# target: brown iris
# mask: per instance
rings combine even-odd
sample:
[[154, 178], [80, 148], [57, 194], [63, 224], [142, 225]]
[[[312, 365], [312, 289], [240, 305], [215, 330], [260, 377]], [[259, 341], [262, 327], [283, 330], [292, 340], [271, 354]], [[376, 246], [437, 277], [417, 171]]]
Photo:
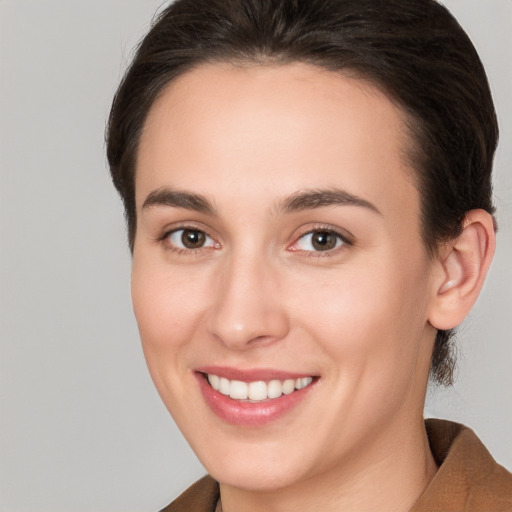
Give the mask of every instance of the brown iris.
[[184, 246], [189, 249], [197, 249], [203, 247], [204, 243], [205, 243], [206, 237], [205, 233], [199, 230], [184, 229], [181, 238], [181, 240]]
[[313, 233], [312, 232], [311, 242], [315, 250], [321, 251], [325, 251], [330, 250], [336, 247], [337, 238], [334, 234], [327, 231], [318, 231]]

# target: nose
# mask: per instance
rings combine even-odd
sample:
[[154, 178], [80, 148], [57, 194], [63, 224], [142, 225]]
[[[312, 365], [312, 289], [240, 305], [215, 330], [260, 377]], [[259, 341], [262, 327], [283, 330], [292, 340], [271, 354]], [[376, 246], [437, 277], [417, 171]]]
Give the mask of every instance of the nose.
[[209, 332], [231, 350], [244, 350], [251, 347], [272, 343], [285, 337], [289, 330], [289, 320], [286, 310], [286, 302], [280, 291], [278, 271], [260, 259], [239, 257], [231, 259], [220, 272], [217, 289], [213, 291], [214, 301], [207, 322]]

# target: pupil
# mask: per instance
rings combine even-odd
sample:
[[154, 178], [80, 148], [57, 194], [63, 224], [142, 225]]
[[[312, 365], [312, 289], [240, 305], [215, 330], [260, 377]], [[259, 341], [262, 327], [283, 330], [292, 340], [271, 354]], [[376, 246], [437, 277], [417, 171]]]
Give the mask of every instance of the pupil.
[[336, 238], [331, 233], [327, 232], [316, 232], [312, 238], [312, 243], [315, 249], [322, 251], [329, 250], [335, 247], [336, 243]]
[[198, 248], [202, 247], [205, 241], [205, 235], [203, 232], [195, 230], [184, 230], [182, 236], [182, 242], [184, 246], [191, 249]]

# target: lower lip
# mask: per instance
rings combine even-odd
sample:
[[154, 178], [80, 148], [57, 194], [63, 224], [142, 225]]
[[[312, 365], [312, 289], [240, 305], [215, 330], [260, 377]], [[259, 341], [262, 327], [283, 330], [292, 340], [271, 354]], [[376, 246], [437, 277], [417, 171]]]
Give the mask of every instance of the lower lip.
[[222, 394], [211, 387], [202, 373], [196, 373], [196, 375], [201, 391], [206, 402], [214, 413], [227, 423], [244, 426], [253, 427], [266, 425], [277, 420], [285, 415], [297, 406], [306, 396], [309, 391], [315, 385], [316, 380], [306, 387], [295, 391], [287, 395], [281, 395], [281, 397], [260, 402], [253, 403], [236, 400]]

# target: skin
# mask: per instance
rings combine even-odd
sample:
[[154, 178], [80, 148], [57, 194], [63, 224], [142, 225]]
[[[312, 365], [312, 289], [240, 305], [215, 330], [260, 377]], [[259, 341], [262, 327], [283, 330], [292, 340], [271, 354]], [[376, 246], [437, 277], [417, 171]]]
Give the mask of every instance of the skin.
[[[434, 319], [451, 323], [449, 305], [440, 309], [440, 291], [447, 297], [458, 280], [448, 281], [446, 271], [453, 268], [459, 279], [465, 275], [463, 260], [444, 251], [445, 260], [430, 260], [421, 241], [419, 199], [413, 172], [405, 155], [410, 141], [402, 111], [375, 87], [358, 80], [305, 65], [235, 67], [206, 64], [174, 80], [151, 108], [140, 142], [136, 178], [137, 226], [133, 258], [132, 297], [146, 360], [155, 385], [179, 427], [210, 474], [220, 482], [223, 512], [261, 510], [409, 510], [436, 472], [423, 422], [423, 406], [435, 332]], [[200, 394], [194, 369], [213, 364], [244, 369], [271, 368], [321, 377], [297, 407], [270, 424], [256, 427], [230, 425], [213, 413]], [[371, 204], [339, 204], [288, 210], [282, 205], [302, 191], [342, 190]], [[162, 190], [182, 191], [203, 196], [214, 212], [189, 203], [180, 206], [148, 202], [148, 196]], [[327, 229], [339, 232], [346, 240], [330, 251], [314, 250], [307, 233]], [[179, 248], [180, 231], [184, 226], [207, 233], [206, 244], [198, 249]], [[468, 236], [475, 243], [486, 244], [487, 231], [476, 227]]]

